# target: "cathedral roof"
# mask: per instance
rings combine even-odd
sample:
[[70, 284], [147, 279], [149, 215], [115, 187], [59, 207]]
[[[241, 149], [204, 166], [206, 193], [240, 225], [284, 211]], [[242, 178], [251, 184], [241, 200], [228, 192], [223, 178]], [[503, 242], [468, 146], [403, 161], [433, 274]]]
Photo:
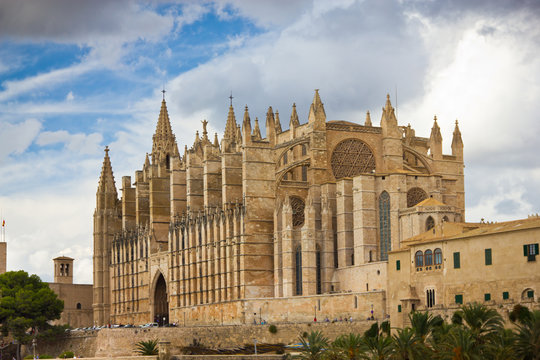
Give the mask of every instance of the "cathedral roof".
[[444, 204], [444, 203], [437, 200], [434, 198], [430, 197], [428, 198], [427, 198], [415, 205], [415, 207], [420, 206], [447, 206], [447, 204]]

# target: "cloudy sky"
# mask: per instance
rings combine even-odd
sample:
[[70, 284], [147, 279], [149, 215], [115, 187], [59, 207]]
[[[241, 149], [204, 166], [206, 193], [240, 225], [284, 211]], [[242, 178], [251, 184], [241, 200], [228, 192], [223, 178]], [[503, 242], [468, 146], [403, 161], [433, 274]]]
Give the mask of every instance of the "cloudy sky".
[[540, 211], [539, 103], [540, 97], [540, 7], [538, 1], [329, 0], [269, 0], [163, 1], [1, 0], [0, 7], [0, 209], [5, 222], [8, 245], [8, 270], [24, 269], [50, 281], [52, 277], [52, 258], [61, 255], [75, 257], [75, 282], [92, 282], [92, 216], [95, 205], [95, 195], [105, 145], [109, 145], [116, 181], [142, 167], [145, 153], [151, 151], [151, 137], [158, 117], [163, 86], [179, 148], [192, 143], [201, 120], [208, 119], [210, 131], [223, 134], [231, 90], [238, 118], [247, 103], [252, 118], [263, 118], [269, 105], [279, 110], [285, 128], [293, 101], [297, 103], [301, 121], [305, 123], [315, 87], [319, 89], [329, 119], [362, 122], [368, 109], [375, 124], [379, 122], [386, 95], [390, 93], [401, 124], [411, 123], [418, 136], [429, 136], [434, 114], [438, 117], [448, 154], [455, 120], [459, 120], [465, 145], [467, 221], [517, 219]]

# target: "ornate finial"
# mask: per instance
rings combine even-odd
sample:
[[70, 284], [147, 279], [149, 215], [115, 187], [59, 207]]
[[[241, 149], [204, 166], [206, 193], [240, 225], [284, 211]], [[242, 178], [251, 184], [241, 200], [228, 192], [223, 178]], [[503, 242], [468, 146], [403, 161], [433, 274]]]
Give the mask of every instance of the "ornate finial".
[[232, 106], [232, 99], [233, 101], [232, 90], [229, 97], [230, 101], [230, 106]]
[[458, 124], [458, 120], [456, 118], [455, 123], [456, 127]]
[[388, 92], [387, 95], [387, 100], [390, 100], [390, 96]]
[[105, 152], [108, 157], [109, 148], [110, 147], [106, 146], [104, 152], [105, 150]]
[[207, 135], [207, 127], [208, 121], [205, 119], [202, 121], [201, 122], [203, 126], [203, 136], [206, 135]]
[[434, 120], [436, 123], [437, 119], [437, 117], [435, 114], [434, 116]]
[[165, 95], [166, 91], [163, 87], [163, 90], [161, 91], [163, 95], [163, 100], [165, 100]]

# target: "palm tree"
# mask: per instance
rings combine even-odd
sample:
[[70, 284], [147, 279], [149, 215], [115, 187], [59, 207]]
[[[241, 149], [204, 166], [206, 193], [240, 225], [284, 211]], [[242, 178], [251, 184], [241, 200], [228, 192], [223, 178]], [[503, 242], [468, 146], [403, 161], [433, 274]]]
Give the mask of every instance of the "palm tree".
[[342, 335], [337, 338], [332, 344], [332, 348], [343, 354], [343, 358], [353, 360], [360, 359], [360, 355], [365, 349], [365, 344], [361, 335], [351, 333], [347, 335]]
[[302, 335], [299, 339], [302, 345], [300, 349], [301, 353], [298, 358], [302, 359], [311, 360], [317, 360], [322, 358], [322, 354], [326, 348], [327, 350], [329, 341], [320, 331], [312, 331], [305, 337]]
[[518, 325], [517, 334], [517, 339], [515, 345], [515, 352], [518, 358], [526, 360], [536, 360], [540, 359], [540, 311], [536, 310], [523, 318]]
[[453, 318], [453, 322], [464, 322], [464, 325], [468, 327], [471, 331], [471, 335], [475, 337], [476, 340], [482, 343], [486, 341], [485, 337], [490, 336], [490, 335], [499, 331], [503, 328], [503, 320], [500, 314], [496, 310], [487, 308], [486, 306], [475, 302], [473, 303], [462, 306], [460, 310], [455, 313]]
[[409, 314], [409, 318], [411, 323], [411, 327], [413, 331], [420, 341], [421, 341], [423, 344], [436, 328], [441, 326], [445, 322], [440, 315], [434, 316], [427, 312], [417, 312], [415, 311]]
[[392, 336], [392, 359], [406, 360], [423, 359], [430, 358], [430, 350], [411, 328], [406, 328], [402, 329], [397, 329], [397, 333]]
[[392, 338], [386, 335], [382, 332], [375, 337], [368, 336], [364, 336], [364, 341], [366, 349], [364, 353], [361, 355], [360, 359], [373, 360], [382, 360], [386, 359], [391, 355], [392, 351]]
[[486, 357], [490, 359], [497, 360], [510, 360], [517, 359], [514, 350], [515, 345], [516, 337], [514, 333], [511, 329], [503, 329], [493, 334], [490, 340], [486, 345], [485, 352]]
[[141, 341], [137, 343], [136, 344], [136, 352], [141, 355], [157, 355], [158, 353], [158, 339], [154, 339], [154, 340]]
[[454, 326], [444, 338], [443, 342], [437, 345], [437, 355], [432, 358], [448, 360], [480, 360], [485, 358], [482, 354], [483, 350], [483, 346], [477, 342], [470, 329], [465, 327], [458, 326]]

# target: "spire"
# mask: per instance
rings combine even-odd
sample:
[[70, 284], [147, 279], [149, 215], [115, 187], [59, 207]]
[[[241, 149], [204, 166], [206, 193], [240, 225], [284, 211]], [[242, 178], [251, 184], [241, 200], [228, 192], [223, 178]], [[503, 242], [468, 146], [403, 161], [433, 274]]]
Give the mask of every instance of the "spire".
[[278, 134], [282, 132], [282, 129], [279, 116], [279, 112], [280, 111], [276, 110], [275, 115], [275, 123], [276, 133]]
[[370, 118], [370, 113], [368, 110], [366, 114], [365, 124], [363, 125], [368, 126], [372, 127], [370, 126], [372, 126], [371, 116]]
[[248, 110], [248, 106], [246, 105], [243, 119], [242, 130], [242, 136], [244, 141], [246, 142], [250, 142], [251, 140], [251, 136], [252, 132], [251, 123]]
[[293, 103], [291, 116], [290, 119], [290, 128], [296, 127], [300, 125], [295, 103]]
[[236, 126], [236, 122], [234, 110], [232, 104], [232, 99], [231, 101], [231, 105], [230, 105], [225, 129], [224, 138], [231, 139], [235, 138]]
[[321, 129], [325, 127], [326, 117], [324, 107], [319, 94], [319, 89], [315, 89], [315, 92], [312, 104], [311, 103], [308, 119], [308, 123], [314, 123], [314, 128]]
[[394, 110], [390, 101], [390, 96], [388, 93], [385, 105], [382, 110], [381, 125], [383, 132], [383, 136], [386, 137], [401, 138], [401, 133], [399, 129], [397, 124], [397, 120], [395, 115]]
[[215, 133], [214, 142], [214, 144], [212, 144], [216, 147], [219, 147], [219, 144], [218, 135], [219, 134]]
[[256, 117], [253, 131], [253, 139], [256, 140], [260, 140], [262, 139], [259, 125], [258, 118], [259, 117]]
[[159, 158], [165, 159], [166, 157], [163, 155], [172, 155], [174, 151], [174, 145], [176, 141], [175, 137], [172, 131], [166, 103], [164, 96], [164, 90], [163, 93], [163, 98], [156, 128], [155, 133], [153, 136], [152, 157], [152, 162], [156, 164]]
[[432, 128], [430, 137], [429, 141], [429, 145], [431, 154], [434, 159], [438, 160], [442, 159], [442, 136], [437, 122], [437, 118], [438, 117], [434, 116], [434, 123]]
[[456, 156], [457, 158], [462, 160], [463, 158], [463, 143], [461, 133], [458, 124], [458, 120], [456, 120], [455, 123], [455, 128], [453, 133], [452, 144], [451, 146], [452, 150], [452, 155]]
[[276, 127], [274, 115], [271, 105], [268, 109], [266, 116], [266, 137], [268, 141], [272, 144], [275, 144], [276, 134]]
[[110, 193], [114, 194], [114, 197], [117, 198], [117, 192], [115, 184], [111, 162], [109, 156], [109, 149], [107, 145], [105, 148], [105, 154], [102, 166], [102, 168], [99, 180], [98, 189], [98, 193]]
[[440, 127], [438, 126], [436, 114], [434, 117], [434, 123], [431, 132], [430, 139], [430, 143], [431, 141], [438, 142], [442, 142], [442, 136], [440, 131]]

